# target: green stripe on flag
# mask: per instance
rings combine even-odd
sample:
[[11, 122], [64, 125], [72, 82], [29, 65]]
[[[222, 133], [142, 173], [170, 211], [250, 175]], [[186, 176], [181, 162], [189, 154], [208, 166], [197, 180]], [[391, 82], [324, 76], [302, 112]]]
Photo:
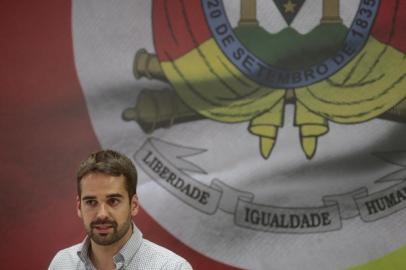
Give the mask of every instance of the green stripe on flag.
[[378, 259], [369, 262], [363, 265], [357, 266], [351, 268], [347, 270], [381, 270], [385, 269], [396, 270], [402, 270], [406, 269], [406, 246], [403, 247]]

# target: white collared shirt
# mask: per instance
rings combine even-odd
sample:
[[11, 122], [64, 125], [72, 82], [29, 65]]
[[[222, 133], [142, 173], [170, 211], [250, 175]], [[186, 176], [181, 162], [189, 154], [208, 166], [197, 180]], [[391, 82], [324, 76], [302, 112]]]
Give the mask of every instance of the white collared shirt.
[[[134, 270], [138, 269], [155, 270], [192, 270], [191, 265], [183, 258], [169, 250], [145, 239], [143, 239], [142, 234], [138, 228], [133, 223], [133, 232], [130, 238], [122, 248], [113, 258], [117, 270]], [[93, 265], [88, 255], [90, 240], [87, 236], [82, 243], [69, 247], [58, 252], [53, 259], [48, 269], [53, 270], [93, 270], [97, 269]]]

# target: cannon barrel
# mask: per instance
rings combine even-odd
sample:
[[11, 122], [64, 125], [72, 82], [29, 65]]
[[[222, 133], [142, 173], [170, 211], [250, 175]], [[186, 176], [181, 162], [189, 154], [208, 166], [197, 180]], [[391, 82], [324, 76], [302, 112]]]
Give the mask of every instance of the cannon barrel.
[[145, 77], [149, 79], [156, 79], [164, 82], [168, 81], [161, 67], [158, 57], [154, 54], [148, 53], [146, 49], [141, 49], [137, 51], [137, 52], [134, 58], [133, 69], [133, 73], [136, 79], [141, 79], [139, 78]]
[[136, 121], [144, 132], [148, 134], [159, 128], [169, 128], [176, 124], [205, 119], [204, 117], [198, 114], [187, 106], [185, 104], [177, 95], [173, 90], [169, 89], [157, 90], [143, 89], [137, 99], [135, 106], [125, 109], [122, 114], [122, 119], [126, 121]]

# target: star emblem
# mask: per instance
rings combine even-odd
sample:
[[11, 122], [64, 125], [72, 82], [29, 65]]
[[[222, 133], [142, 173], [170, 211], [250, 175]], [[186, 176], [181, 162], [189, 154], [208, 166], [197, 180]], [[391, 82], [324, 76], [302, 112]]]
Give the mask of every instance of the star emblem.
[[306, 0], [273, 0], [276, 6], [280, 12], [282, 16], [288, 25], [290, 25], [295, 18], [298, 13], [303, 5], [305, 1]]
[[285, 12], [286, 13], [295, 13], [296, 4], [294, 3], [290, 0], [288, 0], [286, 4], [284, 4]]

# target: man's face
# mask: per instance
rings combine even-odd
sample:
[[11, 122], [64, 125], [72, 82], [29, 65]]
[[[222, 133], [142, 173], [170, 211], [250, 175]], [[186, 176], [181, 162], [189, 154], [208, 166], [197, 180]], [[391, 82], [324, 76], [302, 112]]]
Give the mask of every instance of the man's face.
[[77, 212], [79, 217], [83, 219], [85, 229], [90, 238], [97, 244], [102, 245], [111, 245], [122, 239], [127, 240], [131, 234], [131, 229], [132, 217], [136, 215], [138, 211], [138, 200], [135, 194], [130, 202], [126, 188], [124, 176], [112, 176], [100, 173], [90, 173], [81, 178], [81, 198], [77, 197]]

